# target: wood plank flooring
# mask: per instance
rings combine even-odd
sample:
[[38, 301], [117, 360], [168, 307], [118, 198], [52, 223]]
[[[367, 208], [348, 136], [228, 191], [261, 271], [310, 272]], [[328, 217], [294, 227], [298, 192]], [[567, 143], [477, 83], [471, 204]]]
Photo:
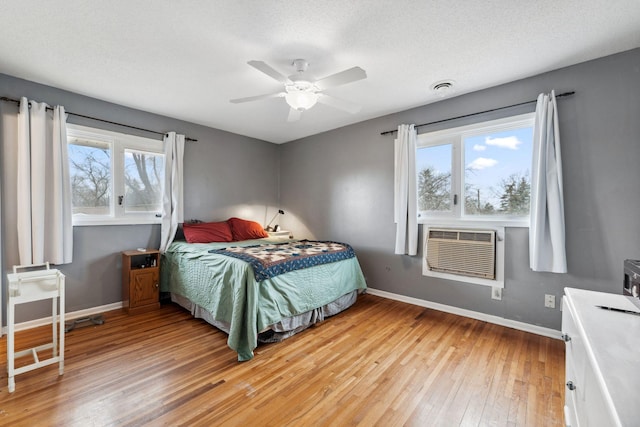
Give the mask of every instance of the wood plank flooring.
[[[226, 346], [226, 335], [173, 304], [165, 305], [157, 311], [131, 316], [118, 311], [105, 313], [106, 324], [79, 328], [66, 334], [65, 374], [58, 377], [56, 365], [16, 376], [16, 392], [7, 393], [6, 336], [0, 340], [0, 425], [23, 426], [140, 426], [144, 425], [199, 426], [357, 426], [558, 426], [563, 424], [564, 376], [564, 346], [563, 342], [479, 321], [364, 294], [352, 308], [281, 343], [259, 346], [252, 361], [239, 363], [234, 352]], [[23, 349], [49, 341], [50, 326], [16, 333], [16, 349]]]

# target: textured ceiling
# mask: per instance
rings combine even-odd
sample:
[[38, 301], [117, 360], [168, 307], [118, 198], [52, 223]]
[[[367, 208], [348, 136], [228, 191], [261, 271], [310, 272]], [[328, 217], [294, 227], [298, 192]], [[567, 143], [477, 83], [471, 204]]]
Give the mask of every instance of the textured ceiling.
[[[0, 72], [123, 105], [277, 143], [288, 141], [440, 100], [428, 87], [439, 80], [455, 80], [455, 96], [640, 46], [640, 0], [441, 0], [399, 1], [375, 0], [218, 1], [119, 0], [101, 1], [79, 0], [0, 1]], [[290, 62], [299, 57], [310, 62], [309, 73], [317, 79], [357, 65], [366, 70], [368, 79], [326, 90], [328, 94], [363, 106], [359, 113], [352, 114], [317, 104], [296, 122], [287, 122], [288, 107], [281, 97], [242, 104], [231, 104], [228, 100], [281, 91], [281, 84], [246, 64], [250, 60], [262, 60], [286, 75], [293, 73]]]

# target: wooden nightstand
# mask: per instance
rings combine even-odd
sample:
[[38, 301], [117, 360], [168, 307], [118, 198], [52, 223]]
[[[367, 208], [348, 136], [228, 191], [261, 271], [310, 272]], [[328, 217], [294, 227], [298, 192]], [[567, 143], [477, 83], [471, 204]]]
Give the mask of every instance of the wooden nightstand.
[[156, 309], [160, 307], [159, 296], [160, 264], [160, 251], [153, 249], [146, 249], [145, 251], [137, 250], [131, 250], [122, 252], [122, 290], [123, 306], [128, 313], [132, 314], [144, 312]]

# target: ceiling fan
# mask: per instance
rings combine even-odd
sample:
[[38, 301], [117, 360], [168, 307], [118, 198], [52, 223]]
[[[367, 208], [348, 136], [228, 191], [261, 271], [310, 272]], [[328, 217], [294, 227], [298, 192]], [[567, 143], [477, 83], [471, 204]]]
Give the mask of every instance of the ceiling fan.
[[318, 80], [311, 80], [305, 74], [309, 65], [305, 59], [297, 59], [292, 62], [295, 73], [287, 77], [262, 61], [248, 61], [249, 65], [278, 81], [284, 85], [284, 90], [276, 93], [255, 96], [230, 100], [231, 103], [241, 103], [271, 98], [284, 98], [290, 107], [288, 122], [299, 120], [302, 112], [314, 106], [317, 102], [352, 113], [358, 112], [361, 107], [350, 102], [327, 95], [322, 91], [331, 88], [367, 78], [365, 70], [359, 67], [353, 67]]

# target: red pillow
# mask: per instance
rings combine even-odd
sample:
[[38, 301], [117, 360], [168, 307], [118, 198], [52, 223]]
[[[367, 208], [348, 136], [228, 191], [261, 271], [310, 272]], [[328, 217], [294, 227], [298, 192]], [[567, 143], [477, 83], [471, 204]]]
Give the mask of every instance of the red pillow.
[[264, 238], [270, 236], [268, 234], [259, 223], [234, 217], [229, 219], [228, 222], [230, 226], [234, 241]]
[[193, 223], [195, 224], [184, 223], [183, 228], [185, 239], [190, 243], [228, 242], [231, 242], [233, 238], [231, 229], [228, 223], [223, 221], [224, 222]]

